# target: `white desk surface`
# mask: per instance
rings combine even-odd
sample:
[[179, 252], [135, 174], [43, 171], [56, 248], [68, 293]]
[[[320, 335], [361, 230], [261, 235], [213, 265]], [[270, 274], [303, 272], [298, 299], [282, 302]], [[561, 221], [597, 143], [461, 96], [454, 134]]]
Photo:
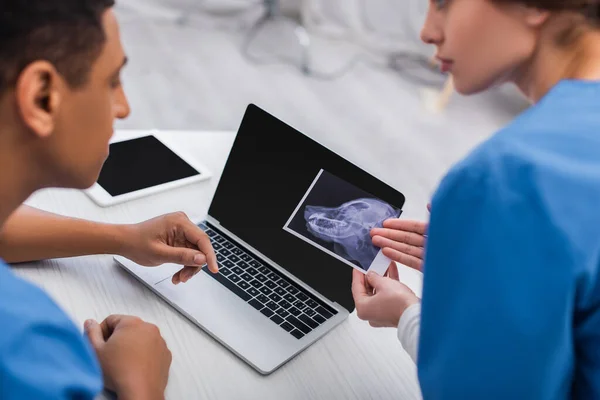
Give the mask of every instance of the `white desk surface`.
[[[87, 318], [101, 320], [113, 313], [136, 315], [159, 326], [173, 354], [173, 361], [167, 395], [167, 399], [325, 399], [417, 399], [421, 397], [417, 381], [415, 366], [398, 342], [395, 329], [376, 330], [358, 319], [354, 313], [344, 323], [273, 374], [267, 377], [261, 376], [118, 267], [111, 256], [92, 256], [83, 258], [55, 260], [23, 265], [15, 268], [17, 274], [43, 287], [67, 312], [80, 327]], [[215, 174], [211, 180], [105, 209], [98, 207], [83, 192], [71, 190], [47, 190], [36, 193], [27, 203], [33, 206], [70, 216], [115, 223], [137, 222], [174, 211], [184, 211], [192, 218], [201, 218], [205, 215], [234, 139], [232, 132], [171, 132]]]

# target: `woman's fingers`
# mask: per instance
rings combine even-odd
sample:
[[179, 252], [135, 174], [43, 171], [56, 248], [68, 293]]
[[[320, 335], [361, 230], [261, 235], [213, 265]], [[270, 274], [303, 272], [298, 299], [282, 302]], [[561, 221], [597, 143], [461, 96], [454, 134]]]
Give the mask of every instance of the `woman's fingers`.
[[391, 279], [398, 281], [399, 281], [399, 274], [398, 269], [396, 263], [392, 261], [392, 262], [389, 267], [387, 272], [387, 276]]
[[392, 260], [409, 267], [414, 269], [420, 271], [422, 270], [423, 260], [419, 258], [400, 252], [392, 248], [384, 247], [382, 251], [384, 255]]
[[375, 236], [373, 239], [373, 244], [380, 248], [391, 248], [397, 251], [416, 258], [420, 259], [424, 259], [424, 249], [423, 247], [411, 245], [401, 241], [395, 241], [382, 236]]
[[421, 234], [408, 231], [398, 230], [394, 229], [380, 228], [376, 228], [372, 230], [371, 235], [372, 237], [379, 236], [398, 242], [403, 243], [417, 247], [424, 247], [425, 243], [425, 237]]
[[399, 263], [420, 271], [422, 269], [428, 224], [423, 222], [397, 219], [384, 220], [383, 228], [376, 228], [371, 231], [371, 235], [374, 245], [382, 249], [384, 254], [389, 258]]
[[419, 234], [420, 235], [425, 235], [427, 230], [428, 224], [420, 221], [409, 220], [395, 219], [391, 219], [384, 221], [383, 226], [385, 228], [402, 231], [405, 231]]

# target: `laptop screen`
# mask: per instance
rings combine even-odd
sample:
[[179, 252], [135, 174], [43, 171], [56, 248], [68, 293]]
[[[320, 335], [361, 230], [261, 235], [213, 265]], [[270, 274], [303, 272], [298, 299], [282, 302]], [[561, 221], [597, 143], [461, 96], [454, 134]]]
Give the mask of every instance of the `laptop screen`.
[[210, 216], [218, 220], [221, 225], [258, 250], [329, 299], [351, 311], [355, 308], [351, 292], [352, 266], [367, 269], [374, 256], [369, 234], [369, 228], [387, 218], [399, 216], [405, 200], [402, 194], [256, 106], [250, 104], [244, 117], [209, 211]]

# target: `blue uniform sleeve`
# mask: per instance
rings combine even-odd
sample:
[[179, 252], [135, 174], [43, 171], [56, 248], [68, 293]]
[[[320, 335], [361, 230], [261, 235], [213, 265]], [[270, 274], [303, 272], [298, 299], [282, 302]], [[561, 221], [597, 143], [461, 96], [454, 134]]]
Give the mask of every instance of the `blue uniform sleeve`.
[[16, 399], [94, 399], [102, 389], [102, 377], [100, 368], [92, 349], [88, 342], [64, 313], [39, 289], [13, 276], [5, 265], [0, 266], [0, 397], [7, 400]]
[[425, 262], [420, 345], [418, 360], [420, 385], [425, 399], [526, 399], [530, 400], [567, 398], [570, 390], [573, 365], [572, 324], [575, 290], [568, 266], [572, 261], [564, 241], [544, 215], [544, 205], [536, 196], [540, 189], [529, 186], [528, 170], [499, 168], [496, 163], [486, 162], [457, 169], [444, 180], [433, 200]]

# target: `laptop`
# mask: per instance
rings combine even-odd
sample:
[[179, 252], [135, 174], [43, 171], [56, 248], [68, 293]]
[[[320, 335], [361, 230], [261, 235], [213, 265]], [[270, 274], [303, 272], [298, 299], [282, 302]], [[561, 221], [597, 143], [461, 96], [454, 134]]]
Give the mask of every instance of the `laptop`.
[[[352, 235], [347, 234], [348, 226], [363, 226], [365, 218], [380, 218], [392, 208], [399, 214], [405, 202], [403, 194], [256, 106], [251, 104], [247, 109], [206, 217], [199, 225], [211, 238], [221, 271], [213, 275], [206, 267], [186, 284], [174, 286], [170, 276], [180, 268], [169, 264], [157, 269], [145, 268], [121, 257], [115, 258], [121, 266], [228, 349], [263, 375], [268, 375], [342, 323], [355, 308], [351, 292], [352, 268], [365, 268], [364, 257], [354, 255], [361, 246], [366, 246], [362, 255], [369, 253], [368, 231]], [[367, 131], [364, 140], [370, 140]]]

